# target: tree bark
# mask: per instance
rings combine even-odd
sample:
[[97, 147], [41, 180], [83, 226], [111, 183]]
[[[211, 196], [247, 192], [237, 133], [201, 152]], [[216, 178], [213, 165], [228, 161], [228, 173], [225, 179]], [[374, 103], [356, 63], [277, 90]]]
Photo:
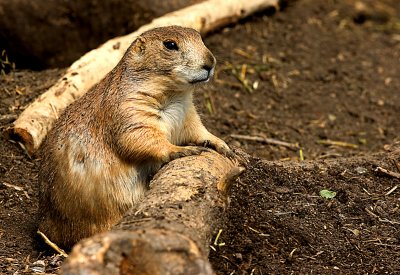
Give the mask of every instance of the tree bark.
[[228, 194], [232, 183], [243, 170], [230, 160], [214, 152], [208, 152], [198, 156], [194, 156], [178, 159], [164, 166], [157, 174], [151, 183], [150, 190], [139, 204], [129, 211], [125, 217], [110, 231], [82, 241], [75, 246], [61, 270], [61, 274], [181, 274], [214, 274], [208, 260], [209, 245], [211, 240], [224, 221], [224, 212], [228, 204]]
[[150, 23], [141, 27], [137, 31], [125, 36], [115, 38], [108, 41], [98, 48], [87, 53], [69, 67], [66, 73], [56, 84], [43, 94], [30, 105], [24, 111], [14, 123], [13, 128], [8, 132], [13, 136], [21, 140], [29, 154], [33, 154], [39, 147], [42, 141], [59, 115], [68, 105], [81, 96], [106, 75], [118, 62], [130, 44], [139, 34], [152, 28], [169, 25], [179, 25], [193, 28], [204, 34], [226, 25], [233, 23], [255, 12], [271, 7], [278, 8], [278, 0], [232, 0], [228, 1], [224, 0], [209, 0], [165, 15], [154, 20]]

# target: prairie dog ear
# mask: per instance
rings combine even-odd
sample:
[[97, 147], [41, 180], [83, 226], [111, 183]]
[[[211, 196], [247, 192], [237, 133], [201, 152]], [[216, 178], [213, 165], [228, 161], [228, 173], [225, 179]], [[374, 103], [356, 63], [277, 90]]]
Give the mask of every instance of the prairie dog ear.
[[133, 48], [135, 52], [139, 54], [143, 54], [145, 51], [145, 39], [143, 37], [139, 37], [133, 42], [134, 46]]

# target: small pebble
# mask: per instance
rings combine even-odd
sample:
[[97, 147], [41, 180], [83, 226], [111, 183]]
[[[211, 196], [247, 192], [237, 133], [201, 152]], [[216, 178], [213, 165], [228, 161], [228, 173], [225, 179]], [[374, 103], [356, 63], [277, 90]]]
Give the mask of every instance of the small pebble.
[[230, 146], [231, 145], [235, 147], [241, 147], [242, 144], [238, 141], [236, 140], [234, 140], [230, 142]]
[[239, 260], [243, 260], [243, 257], [241, 253], [236, 253], [235, 252], [234, 257]]
[[368, 172], [368, 170], [366, 168], [362, 167], [357, 167], [355, 170], [357, 173], [361, 175], [362, 174], [364, 174]]
[[50, 266], [54, 267], [58, 267], [61, 266], [62, 260], [64, 257], [60, 255], [55, 255], [57, 256], [54, 256], [51, 260], [49, 264], [50, 264]]
[[39, 260], [31, 264], [30, 268], [32, 272], [37, 273], [44, 273], [45, 271], [46, 264], [45, 263], [43, 260]]

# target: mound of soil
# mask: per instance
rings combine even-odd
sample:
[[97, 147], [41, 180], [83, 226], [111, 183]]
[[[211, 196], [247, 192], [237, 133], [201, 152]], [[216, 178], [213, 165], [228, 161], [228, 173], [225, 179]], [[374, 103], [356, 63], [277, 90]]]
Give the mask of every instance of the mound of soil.
[[[379, 274], [400, 272], [400, 195], [399, 191], [400, 155], [399, 145], [387, 146], [398, 142], [400, 103], [400, 4], [397, 0], [365, 1], [340, 0], [336, 1], [300, 0], [290, 4], [286, 9], [273, 15], [259, 14], [243, 21], [239, 24], [216, 32], [204, 40], [216, 56], [219, 63], [214, 81], [197, 92], [198, 106], [206, 126], [233, 146], [238, 146], [254, 156], [247, 170], [237, 181], [234, 187], [226, 223], [221, 235], [211, 251], [210, 258], [217, 274], [344, 273], [348, 274], [373, 273]], [[2, 137], [0, 147], [0, 274], [31, 273], [35, 270], [55, 273], [63, 259], [39, 243], [36, 236], [37, 190], [37, 169], [39, 160], [28, 158], [20, 146]], [[38, 72], [18, 71], [2, 77], [0, 84], [0, 128], [7, 128], [28, 103], [53, 84], [64, 71], [56, 69]], [[320, 190], [335, 191], [336, 197], [329, 199], [320, 196]], [[377, 165], [395, 173], [391, 175], [376, 170]], [[258, 138], [269, 138], [268, 142], [251, 141]], [[274, 143], [285, 142], [284, 146]]]

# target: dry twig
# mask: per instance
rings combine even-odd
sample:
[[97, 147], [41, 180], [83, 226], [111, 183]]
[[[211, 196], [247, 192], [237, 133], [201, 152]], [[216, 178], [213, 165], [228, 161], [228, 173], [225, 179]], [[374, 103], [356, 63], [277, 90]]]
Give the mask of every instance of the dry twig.
[[263, 142], [269, 144], [286, 147], [293, 150], [297, 150], [300, 148], [298, 144], [292, 143], [290, 143], [283, 141], [271, 138], [266, 138], [262, 137], [245, 135], [232, 134], [230, 135], [232, 138], [246, 140], [250, 141], [254, 141]]
[[8, 183], [4, 182], [2, 182], [3, 185], [9, 188], [12, 188], [18, 191], [23, 191], [24, 189], [25, 188], [21, 187]]
[[376, 173], [377, 172], [380, 172], [395, 178], [400, 179], [400, 173], [394, 172], [386, 169], [379, 166], [375, 168]]
[[55, 250], [60, 254], [65, 257], [68, 257], [68, 254], [56, 244], [54, 243], [49, 239], [47, 237], [45, 234], [38, 230], [37, 232], [49, 246]]
[[318, 140], [317, 143], [319, 144], [331, 146], [345, 147], [355, 149], [359, 148], [358, 147], [358, 145], [350, 143], [340, 141], [336, 141], [327, 139], [328, 140]]

